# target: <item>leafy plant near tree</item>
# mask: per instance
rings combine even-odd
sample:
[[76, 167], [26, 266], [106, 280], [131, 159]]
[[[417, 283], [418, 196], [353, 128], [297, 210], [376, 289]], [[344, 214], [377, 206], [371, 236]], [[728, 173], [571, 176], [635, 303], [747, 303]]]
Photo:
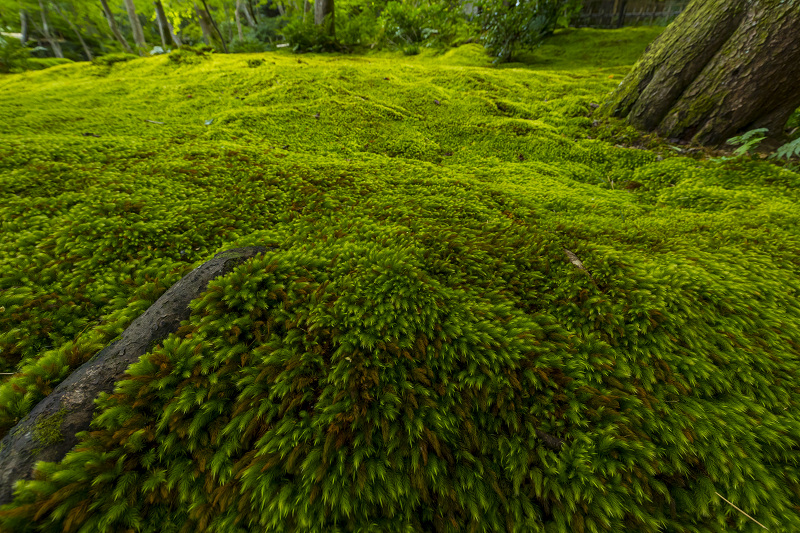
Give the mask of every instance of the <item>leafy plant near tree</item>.
[[[727, 140], [726, 144], [739, 147], [733, 152], [736, 157], [742, 157], [746, 155], [753, 154], [764, 140], [768, 138], [769, 130], [766, 128], [757, 128], [746, 132], [741, 135], [733, 137]], [[776, 149], [769, 157], [772, 159], [780, 159], [785, 158], [787, 161], [794, 157], [800, 157], [800, 137], [785, 143]]]
[[478, 4], [479, 10], [476, 20], [483, 32], [482, 40], [497, 64], [510, 61], [517, 50], [534, 47], [540, 43], [558, 27], [567, 25], [571, 16], [578, 12], [582, 4], [582, 0], [483, 0]]

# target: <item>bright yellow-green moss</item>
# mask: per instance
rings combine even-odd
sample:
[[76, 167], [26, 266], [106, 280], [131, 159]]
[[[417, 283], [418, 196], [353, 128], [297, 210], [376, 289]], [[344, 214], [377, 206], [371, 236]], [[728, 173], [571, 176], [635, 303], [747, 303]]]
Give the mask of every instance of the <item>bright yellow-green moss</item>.
[[[64, 441], [64, 436], [61, 428], [64, 418], [67, 413], [67, 409], [61, 409], [49, 416], [40, 418], [35, 425], [33, 434], [37, 445], [43, 447], [58, 443]], [[31, 453], [35, 454], [39, 452], [35, 450]]]
[[[647, 30], [609, 32], [572, 32], [553, 41], [576, 66], [487, 68], [474, 45], [439, 56], [217, 55], [186, 66], [160, 56], [104, 66], [77, 63], [0, 79], [0, 123], [14, 125], [0, 133], [0, 355], [18, 374], [0, 386], [0, 426], [6, 431], [72, 370], [112, 339], [180, 276], [218, 251], [241, 245], [273, 245], [270, 251], [216, 281], [193, 304], [189, 322], [130, 368], [130, 377], [99, 402], [93, 430], [61, 464], [42, 464], [39, 480], [20, 484], [17, 499], [0, 517], [11, 531], [172, 531], [263, 532], [659, 531], [702, 532], [756, 531], [757, 526], [718, 497], [718, 493], [774, 531], [800, 531], [800, 381], [799, 174], [761, 162], [707, 162], [608, 144], [589, 115], [624, 74], [619, 48], [644, 49]], [[564, 441], [560, 452], [545, 444], [541, 431]], [[592, 38], [592, 55], [576, 63], [585, 52], [579, 37]], [[579, 258], [587, 272], [577, 269], [565, 249]]]

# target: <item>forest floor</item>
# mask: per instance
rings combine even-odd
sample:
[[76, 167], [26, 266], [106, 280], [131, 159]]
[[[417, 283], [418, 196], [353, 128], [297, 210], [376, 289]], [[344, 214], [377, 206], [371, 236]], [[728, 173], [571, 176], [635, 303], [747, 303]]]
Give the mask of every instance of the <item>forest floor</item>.
[[[0, 519], [6, 527], [59, 532], [80, 524], [90, 531], [168, 531], [172, 526], [219, 531], [372, 531], [467, 531], [471, 526], [508, 531], [758, 531], [760, 527], [719, 497], [725, 498], [774, 531], [800, 531], [800, 172], [758, 159], [715, 160], [685, 156], [685, 149], [592, 118], [593, 109], [618, 84], [659, 28], [565, 31], [516, 63], [494, 69], [478, 44], [408, 57], [384, 52], [360, 56], [291, 54], [158, 56], [102, 66], [82, 62], [0, 78], [0, 371], [0, 434], [5, 433], [65, 377], [118, 335], [178, 278], [222, 249], [266, 244], [275, 248], [219, 280], [193, 307], [193, 316], [181, 331], [147, 354], [114, 396], [101, 400], [92, 438], [62, 463], [44, 468], [41, 481], [20, 485], [20, 497]], [[543, 447], [538, 428], [566, 442], [560, 453]]]

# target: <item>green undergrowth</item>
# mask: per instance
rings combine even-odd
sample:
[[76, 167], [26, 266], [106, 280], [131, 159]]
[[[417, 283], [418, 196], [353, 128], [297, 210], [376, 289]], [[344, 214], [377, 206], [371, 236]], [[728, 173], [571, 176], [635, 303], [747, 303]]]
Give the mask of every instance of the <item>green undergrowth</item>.
[[16, 500], [0, 512], [0, 529], [12, 531], [415, 532], [758, 531], [762, 528], [720, 498], [725, 498], [773, 531], [800, 531], [800, 278], [799, 173], [759, 161], [707, 162], [617, 146], [597, 139], [590, 112], [619, 81], [608, 76], [624, 68], [601, 60], [571, 70], [495, 69], [469, 64], [475, 44], [450, 52], [454, 65], [439, 57], [304, 55], [205, 56], [188, 64], [157, 57], [101, 65], [71, 64], [0, 79], [0, 123], [15, 125], [0, 134], [0, 352], [8, 376], [0, 387], [0, 429], [6, 433], [65, 377], [117, 336], [175, 281], [222, 249], [270, 244], [268, 251], [213, 282], [192, 305], [191, 319], [129, 369], [130, 376], [99, 401], [92, 429], [61, 463], [40, 463], [36, 480], [17, 484]]

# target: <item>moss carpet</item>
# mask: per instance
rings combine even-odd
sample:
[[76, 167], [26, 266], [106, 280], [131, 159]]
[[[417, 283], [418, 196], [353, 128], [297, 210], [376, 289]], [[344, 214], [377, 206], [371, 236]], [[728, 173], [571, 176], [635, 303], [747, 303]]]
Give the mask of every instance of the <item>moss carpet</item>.
[[[755, 532], [762, 527], [721, 499], [725, 498], [772, 531], [800, 531], [800, 229], [800, 174], [762, 161], [705, 161], [614, 144], [593, 122], [590, 111], [616, 86], [657, 29], [571, 30], [507, 68], [490, 68], [480, 46], [466, 45], [441, 55], [364, 55], [159, 56], [103, 66], [81, 63], [0, 78], [0, 367], [7, 373], [0, 387], [0, 433], [5, 433], [60, 381], [118, 335], [176, 280], [221, 249], [268, 244], [271, 250], [216, 281], [192, 306], [192, 319], [133, 366], [113, 394], [100, 398], [92, 429], [62, 463], [42, 463], [36, 481], [18, 483], [16, 500], [0, 510], [0, 529], [11, 531], [264, 532]], [[545, 444], [544, 433], [563, 442], [558, 450]]]

